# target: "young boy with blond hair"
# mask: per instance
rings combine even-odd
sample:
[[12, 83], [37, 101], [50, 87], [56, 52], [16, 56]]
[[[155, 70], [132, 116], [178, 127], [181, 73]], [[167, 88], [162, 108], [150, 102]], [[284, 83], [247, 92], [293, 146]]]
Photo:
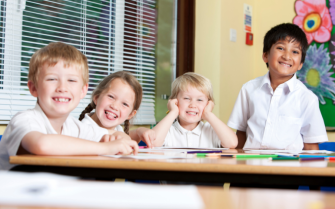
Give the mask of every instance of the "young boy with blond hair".
[[[137, 153], [138, 147], [137, 143], [123, 133], [118, 132], [114, 132], [110, 136], [107, 130], [99, 127], [82, 123], [76, 119], [69, 115], [77, 106], [82, 98], [86, 95], [88, 88], [88, 71], [87, 58], [74, 47], [60, 42], [52, 43], [37, 51], [31, 58], [29, 67], [28, 86], [30, 93], [38, 99], [35, 108], [18, 113], [12, 118], [7, 127], [0, 142], [0, 170], [4, 169], [7, 170], [14, 166], [9, 164], [9, 156], [20, 154], [30, 153], [40, 155], [93, 155], [116, 154], [120, 153], [124, 154], [128, 154], [132, 152]], [[105, 143], [97, 143], [102, 140]]]
[[[168, 105], [169, 112], [153, 129], [156, 134], [156, 138], [153, 143], [154, 146], [181, 147], [217, 148], [223, 147], [230, 148], [235, 148], [237, 145], [237, 138], [235, 134], [231, 129], [212, 113], [214, 106], [213, 90], [210, 80], [199, 74], [190, 72], [178, 77], [172, 84], [172, 93]], [[206, 119], [207, 123], [202, 122]]]

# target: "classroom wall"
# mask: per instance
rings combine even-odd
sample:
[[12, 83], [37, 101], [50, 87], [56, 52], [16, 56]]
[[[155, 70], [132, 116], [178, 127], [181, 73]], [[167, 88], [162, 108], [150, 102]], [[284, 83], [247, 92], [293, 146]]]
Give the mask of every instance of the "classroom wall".
[[[294, 8], [294, 0], [276, 1], [278, 0], [238, 0], [234, 1], [228, 0], [196, 0], [196, 22], [195, 45], [195, 72], [204, 75], [210, 79], [214, 88], [214, 97], [216, 101], [216, 105], [213, 111], [225, 124], [228, 120], [241, 86], [246, 82], [250, 80], [263, 75], [268, 71], [262, 59], [263, 39], [264, 35], [271, 27], [284, 22], [291, 22], [296, 15]], [[251, 5], [253, 10], [252, 23], [252, 31], [254, 35], [254, 46], [249, 46], [245, 44], [244, 20], [244, 3]], [[229, 40], [230, 28], [236, 29], [237, 33], [237, 42], [232, 42]], [[335, 141], [335, 132], [328, 132], [328, 137], [330, 141]]]
[[[209, 78], [213, 85], [216, 104], [213, 112], [223, 121], [227, 122], [242, 84], [253, 78], [254, 52], [254, 47], [245, 45], [244, 21], [243, 4], [246, 3], [252, 6], [254, 11], [255, 5], [255, 0], [238, 1], [220, 0], [211, 0], [209, 1], [197, 0], [196, 5], [195, 59], [195, 72], [203, 75]], [[230, 28], [236, 29], [237, 33], [237, 42], [231, 42], [229, 41]]]

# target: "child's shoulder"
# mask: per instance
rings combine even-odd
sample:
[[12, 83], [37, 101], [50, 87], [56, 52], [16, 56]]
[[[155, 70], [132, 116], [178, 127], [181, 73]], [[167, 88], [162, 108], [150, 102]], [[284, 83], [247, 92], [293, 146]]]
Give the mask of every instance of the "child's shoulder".
[[242, 85], [242, 89], [250, 91], [252, 91], [259, 87], [260, 87], [263, 82], [265, 76], [268, 76], [266, 75], [262, 76], [261, 76], [249, 81]]
[[299, 80], [297, 78], [296, 86], [296, 90], [300, 91], [299, 92], [299, 94], [302, 100], [306, 100], [306, 102], [317, 101], [318, 99], [318, 97], [310, 90]]
[[18, 112], [12, 117], [9, 123], [15, 123], [17, 121], [25, 121], [25, 123], [29, 122], [26, 120], [33, 119], [38, 119], [38, 111], [37, 113], [36, 108], [32, 108], [34, 109], [30, 109]]

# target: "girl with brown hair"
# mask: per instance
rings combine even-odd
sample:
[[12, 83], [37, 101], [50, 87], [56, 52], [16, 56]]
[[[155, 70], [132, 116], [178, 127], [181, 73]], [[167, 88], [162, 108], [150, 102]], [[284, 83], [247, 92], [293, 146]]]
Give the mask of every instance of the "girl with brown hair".
[[[142, 87], [135, 77], [131, 74], [124, 71], [119, 71], [108, 76], [102, 80], [93, 92], [91, 102], [80, 115], [79, 120], [85, 123], [93, 124], [108, 129], [108, 130], [123, 131], [131, 137], [131, 138], [139, 143], [142, 139], [146, 143], [148, 147], [151, 147], [152, 142], [155, 138], [155, 132], [149, 129], [142, 127], [136, 129], [129, 132], [130, 121], [136, 114], [140, 106], [142, 99]], [[124, 130], [122, 129], [121, 124], [124, 123]], [[90, 112], [95, 109], [95, 112]]]

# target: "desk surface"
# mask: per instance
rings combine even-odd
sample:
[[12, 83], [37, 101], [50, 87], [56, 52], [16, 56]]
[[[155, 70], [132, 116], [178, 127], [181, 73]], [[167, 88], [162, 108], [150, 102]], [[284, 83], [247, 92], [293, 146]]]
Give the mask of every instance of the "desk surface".
[[[204, 187], [198, 187], [198, 191], [202, 197], [206, 207], [204, 208], [209, 209], [219, 208], [236, 209], [290, 209], [292, 208], [297, 209], [335, 209], [335, 193], [327, 193], [308, 191], [277, 190], [267, 189], [243, 189], [235, 188], [225, 192], [222, 188]], [[0, 209], [47, 209], [57, 209], [54, 207], [47, 206], [43, 207], [14, 206], [0, 205]]]
[[[306, 161], [302, 162], [298, 161], [272, 161], [268, 159], [257, 159], [239, 160], [235, 158], [222, 158], [218, 159], [212, 158], [199, 158], [179, 159], [157, 160], [118, 159], [101, 156], [47, 156], [25, 155], [18, 156], [10, 156], [10, 164], [49, 166], [81, 167], [90, 168], [124, 169], [139, 170], [169, 171], [192, 172], [230, 173], [251, 174], [287, 175], [312, 176], [324, 176], [335, 177], [335, 163], [330, 163], [327, 161]], [[236, 150], [228, 150], [224, 152], [236, 152]], [[244, 151], [238, 150], [239, 153]]]
[[[155, 160], [119, 159], [101, 156], [47, 156], [21, 155], [10, 157], [10, 164], [20, 164], [12, 169], [14, 171], [37, 172], [48, 172], [66, 175], [77, 176], [85, 178], [94, 178], [108, 180], [115, 178], [124, 178], [130, 180], [158, 180], [175, 181], [195, 183], [200, 183], [200, 185], [221, 185], [226, 182], [230, 182], [234, 186], [248, 187], [277, 188], [288, 188], [297, 189], [299, 185], [307, 185], [316, 190], [320, 186], [335, 186], [335, 163], [330, 163], [327, 161], [272, 161], [268, 159], [257, 159], [239, 160], [235, 158], [198, 158]], [[244, 152], [240, 150], [228, 150], [224, 152]]]

